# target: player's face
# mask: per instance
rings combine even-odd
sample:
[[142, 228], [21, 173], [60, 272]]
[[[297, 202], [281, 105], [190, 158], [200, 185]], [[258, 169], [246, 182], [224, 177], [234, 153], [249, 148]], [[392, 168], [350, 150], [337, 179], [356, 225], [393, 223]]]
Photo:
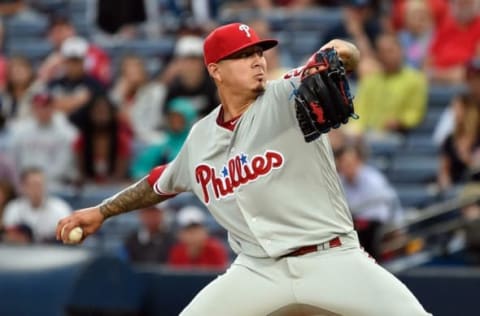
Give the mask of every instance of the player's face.
[[261, 93], [265, 90], [267, 66], [266, 60], [263, 54], [263, 49], [258, 46], [253, 46], [240, 51], [219, 62], [220, 73], [222, 82], [227, 86], [234, 87], [238, 89], [242, 89], [257, 93]]

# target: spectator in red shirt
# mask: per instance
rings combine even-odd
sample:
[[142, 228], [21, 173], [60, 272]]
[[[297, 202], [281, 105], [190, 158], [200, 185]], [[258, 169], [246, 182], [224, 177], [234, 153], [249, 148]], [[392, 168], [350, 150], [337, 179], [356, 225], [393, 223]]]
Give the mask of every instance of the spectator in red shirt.
[[480, 0], [452, 0], [451, 14], [448, 15], [438, 27], [433, 39], [427, 64], [427, 69], [431, 80], [435, 82], [455, 84], [460, 83], [464, 80], [465, 74], [465, 64], [471, 59], [480, 53]]
[[75, 153], [76, 151], [78, 168], [80, 172], [81, 180], [99, 184], [112, 183], [118, 183], [128, 180], [127, 173], [129, 162], [131, 155], [131, 138], [122, 126], [116, 114], [116, 108], [105, 95], [95, 96], [92, 103], [87, 106], [87, 119], [84, 125], [80, 127], [81, 133], [74, 145]]
[[[51, 18], [48, 34], [48, 39], [54, 47], [54, 51], [47, 57], [39, 69], [39, 76], [45, 81], [49, 81], [56, 78], [61, 74], [62, 64], [62, 56], [60, 53], [60, 49], [65, 40], [72, 37], [77, 36], [77, 32], [74, 26], [69, 20], [68, 18], [61, 16], [55, 16]], [[97, 46], [91, 43], [90, 42], [88, 48], [84, 62], [84, 66], [87, 73], [107, 86], [111, 80], [111, 71], [110, 58], [104, 50]]]
[[179, 227], [178, 236], [178, 242], [174, 244], [170, 252], [168, 260], [168, 264], [173, 267], [182, 268], [204, 268], [221, 269], [225, 268], [228, 263], [228, 258], [226, 249], [222, 242], [210, 236], [205, 224], [206, 217], [202, 210], [193, 206], [186, 206], [180, 210], [177, 216], [177, 223]]
[[[407, 2], [412, 2], [409, 0], [393, 0], [390, 5], [390, 21], [393, 29], [397, 31], [403, 29], [405, 26], [405, 20], [407, 13], [406, 6], [407, 8]], [[426, 2], [433, 17], [435, 25], [440, 24], [445, 18], [449, 11], [448, 0], [419, 0], [419, 2]]]

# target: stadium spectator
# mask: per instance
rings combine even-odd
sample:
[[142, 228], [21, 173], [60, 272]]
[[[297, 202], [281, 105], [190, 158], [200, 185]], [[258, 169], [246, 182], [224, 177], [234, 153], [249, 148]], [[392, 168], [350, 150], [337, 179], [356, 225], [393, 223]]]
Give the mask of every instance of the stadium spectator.
[[9, 202], [6, 207], [3, 216], [3, 220], [6, 230], [12, 227], [16, 227], [23, 224], [27, 225], [32, 229], [34, 242], [51, 242], [55, 240], [56, 223], [62, 218], [69, 215], [71, 211], [70, 206], [65, 202], [59, 198], [48, 195], [46, 191], [46, 181], [44, 173], [40, 169], [34, 168], [28, 168], [21, 173], [22, 196]]
[[480, 170], [472, 174], [472, 169], [480, 166], [480, 107], [469, 96], [464, 94], [455, 99], [453, 103], [453, 111], [455, 120], [453, 133], [448, 136], [443, 144], [441, 149], [440, 164], [438, 175], [438, 183], [441, 189], [445, 190], [449, 189], [453, 185], [469, 181], [480, 181]]
[[[411, 0], [393, 0], [389, 2], [390, 23], [393, 31], [400, 31], [406, 27], [407, 16], [409, 12], [407, 7], [410, 5]], [[434, 25], [437, 26], [443, 22], [443, 21], [449, 13], [449, 7], [448, 0], [420, 0], [419, 2], [426, 4], [431, 15], [433, 20]]]
[[375, 134], [387, 134], [403, 133], [415, 127], [422, 121], [426, 108], [428, 86], [425, 75], [417, 70], [405, 66], [403, 62], [403, 53], [399, 42], [395, 35], [383, 34], [378, 37], [376, 44], [378, 58], [383, 68], [383, 72], [367, 75], [360, 80], [356, 96], [354, 100], [356, 113], [360, 116], [360, 120], [352, 121], [347, 128], [357, 134], [368, 132]]
[[9, 154], [11, 143], [11, 130], [9, 122], [6, 117], [5, 118], [0, 110], [0, 153], [2, 153]]
[[66, 120], [64, 116], [55, 112], [53, 101], [50, 95], [45, 92], [40, 92], [35, 94], [32, 100], [31, 107], [32, 116], [19, 120], [12, 126], [11, 147], [11, 153], [15, 161], [18, 172], [29, 167], [38, 167], [44, 171], [48, 184], [48, 189], [52, 191], [58, 190], [64, 187], [66, 183], [69, 183], [75, 179], [73, 153], [71, 148], [77, 132], [71, 123]]
[[434, 31], [432, 18], [428, 4], [422, 0], [408, 0], [405, 5], [405, 20], [404, 27], [400, 30], [399, 35], [400, 42], [405, 53], [405, 60], [407, 65], [419, 69], [423, 69], [425, 59], [427, 56], [429, 47], [431, 42], [433, 31]]
[[[0, 52], [0, 92], [4, 92], [5, 91], [8, 73], [7, 60], [6, 56], [4, 56], [4, 54]], [[3, 27], [1, 24], [1, 20], [0, 22], [0, 48], [3, 48]]]
[[324, 43], [336, 38], [348, 40], [356, 44], [362, 55], [362, 59], [369, 58], [373, 58], [375, 54], [373, 49], [375, 40], [381, 32], [382, 30], [378, 14], [377, 13], [375, 0], [348, 0], [343, 10], [343, 21], [339, 24], [333, 26], [325, 31], [322, 40]]
[[3, 222], [3, 216], [5, 209], [6, 205], [13, 199], [16, 197], [15, 187], [13, 183], [3, 178], [1, 178], [0, 183], [0, 241], [2, 241], [3, 236], [5, 232]]
[[34, 242], [34, 238], [32, 229], [28, 225], [24, 224], [19, 224], [17, 225], [11, 226], [5, 229], [3, 236], [0, 240], [6, 244], [25, 245], [31, 244]]
[[450, 14], [446, 17], [438, 27], [436, 31], [429, 51], [427, 63], [427, 71], [431, 81], [438, 83], [451, 84], [459, 84], [464, 80], [466, 63], [471, 59], [475, 57], [480, 57], [480, 0], [452, 0]]
[[27, 5], [25, 1], [23, 0], [12, 0], [8, 1], [2, 1], [0, 4], [0, 15], [3, 16], [14, 15], [26, 9]]
[[14, 18], [26, 20], [41, 19], [40, 15], [36, 12], [29, 2], [32, 1], [20, 0], [4, 0], [0, 2], [0, 17]]
[[165, 132], [165, 139], [162, 143], [147, 145], [138, 155], [132, 164], [131, 171], [133, 178], [138, 179], [142, 177], [155, 166], [170, 162], [176, 157], [189, 133], [190, 130], [197, 118], [197, 114], [190, 100], [185, 98], [174, 98], [169, 103], [169, 111], [167, 115], [168, 127]]
[[164, 134], [162, 130], [167, 126], [166, 118], [163, 108], [167, 92], [167, 88], [162, 84], [157, 81], [151, 81], [142, 86], [135, 95], [130, 110], [130, 121], [135, 136], [135, 140], [142, 145], [158, 143], [164, 140]]
[[163, 208], [156, 206], [139, 210], [138, 214], [141, 224], [138, 230], [134, 232], [126, 238], [124, 245], [130, 260], [136, 263], [154, 263], [165, 264], [167, 261], [169, 252], [174, 240], [165, 219], [165, 211]]
[[176, 268], [198, 268], [221, 269], [225, 268], [228, 263], [227, 251], [222, 242], [210, 236], [207, 228], [205, 224], [206, 217], [202, 210], [193, 206], [186, 206], [177, 212], [177, 223], [179, 228], [178, 235], [178, 242], [174, 244], [170, 252], [168, 260], [169, 265]]
[[48, 88], [53, 96], [55, 108], [67, 114], [72, 122], [79, 128], [84, 123], [85, 117], [85, 106], [90, 102], [94, 95], [103, 93], [105, 89], [101, 83], [87, 73], [84, 68], [84, 64], [88, 48], [88, 44], [83, 38], [77, 37], [71, 37], [64, 41], [61, 47], [61, 56], [62, 54], [65, 73], [62, 77], [55, 79], [48, 84]]
[[121, 127], [121, 123], [116, 113], [116, 108], [106, 95], [97, 95], [86, 108], [87, 116], [85, 123], [80, 129], [80, 134], [75, 142], [74, 149], [77, 159], [77, 165], [80, 172], [80, 177], [82, 182], [93, 182], [97, 184], [117, 184], [128, 180], [128, 167], [131, 155], [131, 137], [125, 129]]
[[[54, 50], [43, 62], [39, 69], [39, 76], [43, 81], [48, 82], [61, 76], [63, 71], [63, 57], [61, 52], [61, 48], [64, 42], [69, 38], [77, 36], [77, 31], [71, 20], [68, 16], [54, 15], [50, 19], [50, 23], [47, 36], [49, 41], [53, 46]], [[109, 55], [103, 49], [96, 45], [88, 42], [88, 47], [85, 54], [84, 65], [86, 73], [93, 77], [105, 85], [109, 84], [111, 80], [111, 64]]]
[[[128, 55], [122, 59], [120, 67], [120, 74], [111, 92], [112, 99], [118, 106], [118, 113], [121, 120], [127, 124], [128, 128], [131, 129], [133, 135], [135, 128], [134, 123], [142, 123], [132, 121], [132, 108], [135, 104], [135, 100], [139, 91], [148, 84], [148, 74], [144, 62], [140, 57], [133, 55]], [[156, 115], [160, 115], [159, 111]]]
[[394, 189], [383, 174], [373, 167], [366, 164], [366, 150], [360, 143], [352, 144], [351, 143], [336, 152], [337, 165], [348, 204], [354, 220], [354, 224], [359, 236], [360, 242], [367, 252], [379, 260], [379, 247], [381, 239], [380, 233], [385, 223], [398, 223], [402, 221], [403, 215], [403, 211], [400, 205], [399, 199]]
[[[171, 99], [178, 97], [185, 97], [190, 98], [199, 114], [200, 118], [205, 115], [218, 106], [219, 102], [216, 89], [212, 80], [206, 70], [203, 59], [203, 38], [192, 36], [182, 36], [177, 41], [174, 51], [174, 58], [168, 65], [161, 77], [161, 81], [167, 88], [166, 106]], [[168, 112], [168, 107], [164, 107], [164, 113]]]
[[20, 187], [19, 184], [19, 177], [14, 160], [12, 158], [10, 151], [6, 152], [0, 152], [0, 183], [3, 181], [7, 182], [13, 185], [15, 191], [18, 191]]
[[[437, 146], [441, 146], [445, 141], [448, 135], [452, 133], [454, 129], [455, 121], [453, 107], [454, 102], [457, 98], [456, 96], [445, 109], [442, 114], [435, 127], [433, 135], [433, 141]], [[466, 66], [466, 85], [467, 89], [466, 92], [471, 100], [480, 106], [480, 58], [477, 57], [469, 61]]]
[[140, 35], [139, 25], [147, 21], [146, 0], [138, 0], [134, 1], [126, 0], [97, 0], [95, 10], [95, 23], [99, 30], [98, 34], [95, 35], [97, 41], [104, 43], [131, 40]]
[[38, 85], [34, 83], [35, 77], [35, 73], [29, 60], [21, 56], [15, 56], [10, 58], [8, 62], [6, 87], [4, 92], [1, 96], [1, 107], [2, 115], [10, 122], [14, 119], [23, 118], [30, 115], [30, 112], [32, 97]]

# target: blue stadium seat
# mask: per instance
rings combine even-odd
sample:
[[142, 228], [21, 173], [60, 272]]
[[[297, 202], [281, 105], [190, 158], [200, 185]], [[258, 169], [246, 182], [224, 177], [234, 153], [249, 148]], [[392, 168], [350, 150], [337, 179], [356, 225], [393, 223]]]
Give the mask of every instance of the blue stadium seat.
[[391, 165], [391, 162], [389, 158], [388, 157], [378, 156], [372, 156], [367, 160], [367, 164], [376, 168], [382, 172], [385, 173], [387, 173]]
[[435, 158], [438, 154], [438, 147], [433, 143], [432, 134], [434, 133], [429, 133], [425, 134], [418, 132], [416, 132], [409, 135], [406, 140], [406, 144], [404, 152], [405, 155], [408, 155], [409, 152], [415, 155], [422, 154], [431, 156]]
[[290, 36], [289, 44], [290, 52], [294, 55], [300, 56], [300, 60], [297, 61], [302, 63], [302, 59], [305, 59], [309, 57], [320, 48], [321, 37], [321, 33], [317, 31], [300, 31], [296, 32], [289, 32], [289, 38]]
[[[429, 134], [431, 138], [433, 134], [434, 129], [440, 118], [443, 112], [444, 108], [444, 107], [429, 107], [421, 124], [413, 130], [413, 132], [418, 133], [425, 134]], [[445, 106], [446, 107], [447, 103]]]
[[286, 29], [294, 31], [315, 31], [321, 33], [325, 31], [329, 28], [337, 24], [342, 22], [342, 14], [341, 10], [337, 9], [310, 9], [296, 12], [289, 12], [288, 17], [286, 21]]
[[37, 60], [45, 58], [53, 49], [52, 45], [44, 39], [39, 39], [35, 40], [31, 39], [29, 40], [13, 41], [9, 42], [6, 48], [6, 52], [8, 56], [17, 55], [21, 55], [33, 60]]
[[374, 140], [369, 140], [367, 145], [370, 151], [370, 156], [390, 156], [394, 154], [398, 151], [401, 151], [403, 146], [403, 139], [397, 138], [388, 138], [381, 140], [378, 139]]
[[391, 169], [388, 173], [388, 177], [393, 183], [414, 184], [423, 184], [435, 181], [438, 170], [438, 157], [429, 155], [416, 155], [409, 153], [400, 154], [398, 153], [393, 157]]
[[452, 98], [455, 95], [465, 88], [461, 86], [439, 86], [434, 85], [429, 87], [428, 102], [429, 106], [427, 107], [430, 109], [436, 107], [445, 108]]
[[70, 0], [68, 1], [69, 5], [69, 9], [70, 13], [74, 13], [81, 12], [85, 13], [87, 10], [88, 5], [88, 1], [82, 0]]
[[423, 185], [417, 185], [410, 184], [406, 185], [394, 185], [400, 200], [403, 207], [408, 208], [421, 208], [426, 206], [434, 202], [435, 202], [436, 198], [435, 194], [431, 192], [427, 186]]
[[173, 38], [163, 38], [160, 40], [155, 41], [143, 40], [131, 41], [126, 43], [123, 47], [125, 51], [133, 52], [142, 56], [147, 57], [164, 57], [172, 53], [174, 46], [175, 42]]
[[8, 20], [5, 24], [5, 29], [7, 41], [16, 42], [27, 39], [34, 38], [43, 39], [46, 33], [48, 25], [48, 21], [45, 19], [31, 19], [27, 20], [13, 18]]
[[115, 44], [110, 46], [102, 45], [102, 49], [103, 47], [113, 59], [120, 59], [123, 55], [130, 54], [138, 55], [145, 58], [164, 58], [168, 56], [172, 53], [174, 48], [175, 42], [174, 38], [167, 37], [156, 41], [142, 40], [137, 40], [124, 43], [120, 44]]

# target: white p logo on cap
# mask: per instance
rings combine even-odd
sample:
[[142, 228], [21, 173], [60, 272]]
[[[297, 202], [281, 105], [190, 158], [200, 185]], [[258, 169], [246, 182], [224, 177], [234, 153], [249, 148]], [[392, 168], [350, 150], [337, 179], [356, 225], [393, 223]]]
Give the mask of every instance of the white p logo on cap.
[[251, 37], [251, 35], [249, 31], [249, 29], [250, 29], [248, 25], [242, 24], [239, 26], [239, 30], [245, 32], [245, 33], [247, 37]]

